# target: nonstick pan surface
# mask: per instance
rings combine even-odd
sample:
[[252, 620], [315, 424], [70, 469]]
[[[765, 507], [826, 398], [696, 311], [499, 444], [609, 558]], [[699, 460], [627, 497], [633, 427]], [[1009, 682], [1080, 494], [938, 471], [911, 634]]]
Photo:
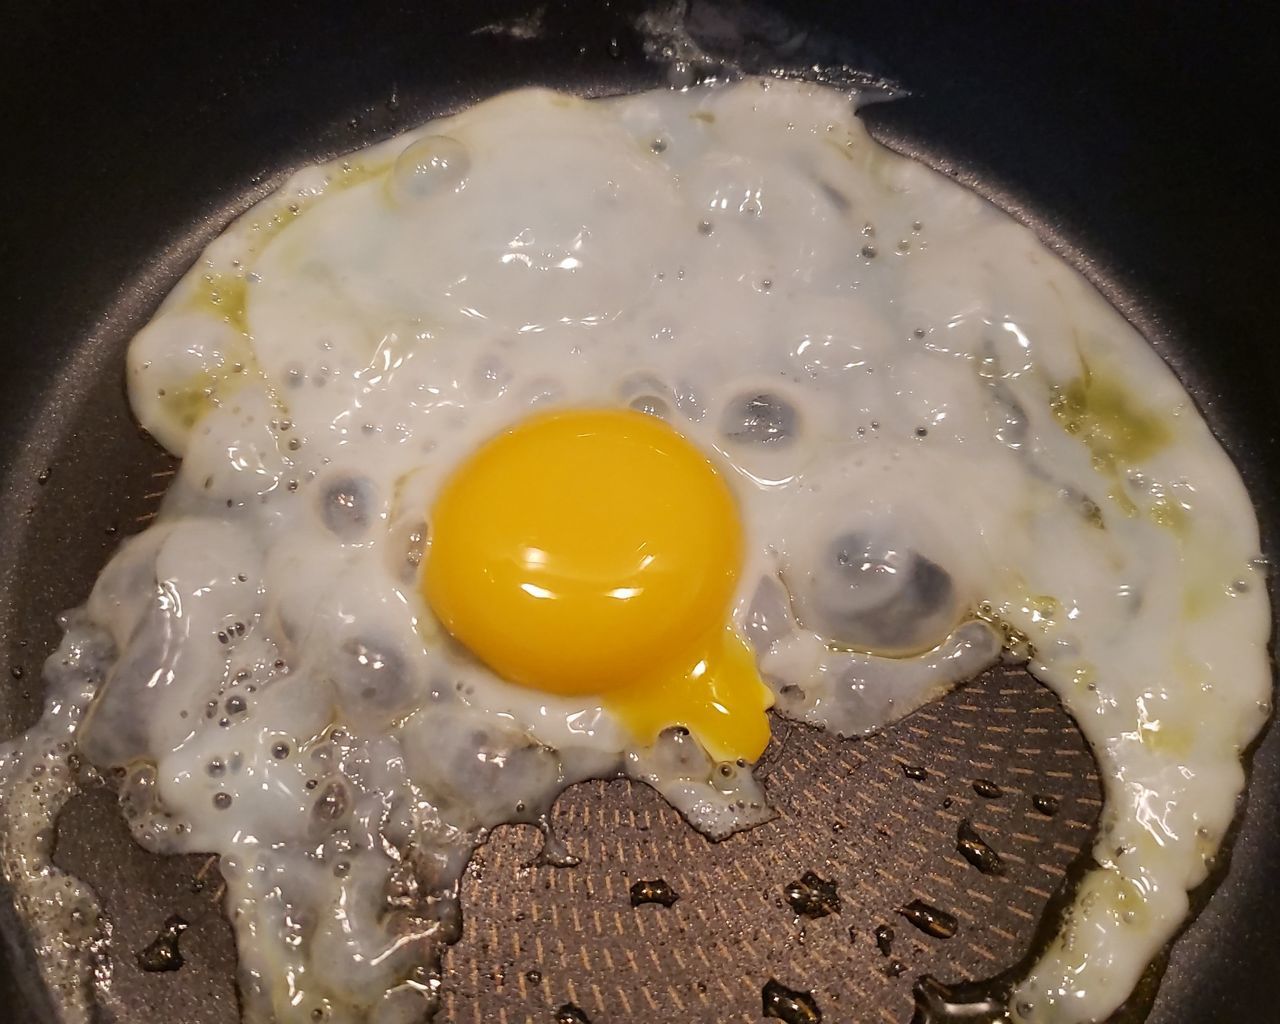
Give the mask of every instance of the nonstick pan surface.
[[[56, 643], [55, 613], [80, 603], [113, 547], [152, 516], [173, 464], [132, 423], [122, 391], [123, 348], [169, 287], [224, 224], [301, 165], [352, 149], [511, 86], [539, 83], [599, 95], [663, 84], [665, 66], [648, 58], [635, 25], [644, 3], [545, 3], [110, 5], [70, 1], [55, 5], [10, 5], [0, 24], [0, 87], [8, 152], [0, 170], [0, 472], [0, 629], [8, 671], [0, 683], [0, 736], [25, 729], [39, 711], [39, 664]], [[767, 980], [814, 992], [827, 1021], [908, 1021], [919, 974], [951, 981], [995, 974], [1025, 955], [1044, 909], [1063, 888], [1098, 816], [1100, 788], [1087, 747], [1052, 695], [1023, 673], [995, 671], [872, 740], [851, 744], [782, 723], [762, 768], [779, 821], [712, 846], [645, 788], [595, 782], [569, 791], [556, 806], [555, 827], [581, 862], [575, 869], [536, 866], [537, 834], [503, 828], [478, 855], [464, 885], [465, 937], [447, 955], [442, 1021], [549, 1021], [570, 1001], [595, 1021], [758, 1021]], [[1273, 413], [1280, 372], [1269, 316], [1276, 269], [1264, 212], [1273, 179], [1262, 158], [1272, 113], [1263, 91], [1266, 32], [1243, 15], [1185, 5], [929, 5], [692, 3], [685, 20], [703, 45], [749, 71], [844, 67], [896, 83], [904, 95], [865, 112], [876, 137], [955, 175], [1035, 227], [1136, 322], [1184, 379], [1242, 471], [1258, 506], [1269, 555], [1276, 552], [1280, 453]], [[89, 790], [68, 808], [59, 827], [56, 860], [96, 886], [114, 923], [113, 960], [121, 1023], [235, 1024], [235, 946], [217, 907], [216, 870], [202, 858], [155, 858], [132, 844], [106, 790]], [[1254, 752], [1248, 803], [1221, 886], [1173, 949], [1150, 1021], [1274, 1020], [1273, 970], [1280, 959], [1280, 736], [1273, 728]], [[33, 969], [11, 927], [0, 965], [0, 1021], [50, 1021]], [[144, 974], [134, 960], [173, 912], [189, 920], [183, 970]], [[783, 890], [808, 870], [839, 885], [840, 912], [798, 923]], [[955, 853], [956, 829], [968, 818], [1010, 862], [1008, 878], [985, 878]], [[923, 935], [894, 911], [916, 897], [953, 912], [961, 927], [949, 941]], [[632, 881], [663, 877], [683, 896], [673, 909], [629, 906]], [[897, 933], [888, 957], [877, 948], [873, 929], [885, 923]], [[1125, 1013], [1139, 1016], [1151, 1003], [1156, 973]], [[1033, 796], [1057, 796], [1058, 814], [1038, 814]], [[974, 780], [994, 782], [1000, 797], [980, 796]]]

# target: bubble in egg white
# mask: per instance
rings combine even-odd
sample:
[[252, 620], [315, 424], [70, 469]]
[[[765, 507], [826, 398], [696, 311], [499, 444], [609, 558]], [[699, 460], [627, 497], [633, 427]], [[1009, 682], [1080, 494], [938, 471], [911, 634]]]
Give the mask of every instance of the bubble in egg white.
[[690, 824], [711, 839], [724, 839], [735, 832], [772, 820], [777, 814], [766, 800], [758, 782], [746, 768], [727, 762], [715, 763], [684, 728], [666, 729], [651, 747], [627, 753], [627, 771], [632, 777], [649, 785], [680, 810]]
[[359, 543], [379, 519], [383, 518], [382, 503], [376, 484], [366, 476], [342, 473], [334, 475], [319, 483], [318, 510], [324, 526], [344, 543]]
[[456, 192], [465, 187], [471, 164], [470, 156], [462, 143], [446, 136], [428, 136], [406, 147], [396, 160], [390, 173], [389, 188], [396, 201], [403, 203], [421, 202], [445, 192]]
[[932, 648], [959, 617], [955, 589], [948, 573], [934, 562], [886, 533], [851, 531], [826, 540], [823, 552], [808, 561], [811, 570], [790, 587], [804, 621], [827, 640], [856, 649], [890, 652], [909, 652]]
[[722, 412], [721, 429], [727, 440], [738, 445], [784, 446], [794, 442], [801, 428], [801, 416], [794, 402], [777, 390], [758, 390], [754, 389], [739, 394], [730, 399]]

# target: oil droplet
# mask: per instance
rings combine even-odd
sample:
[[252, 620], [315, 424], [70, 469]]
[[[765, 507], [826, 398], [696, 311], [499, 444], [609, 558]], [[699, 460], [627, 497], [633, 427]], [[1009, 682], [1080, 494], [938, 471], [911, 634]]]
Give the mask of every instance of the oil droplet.
[[137, 954], [136, 959], [139, 967], [145, 972], [171, 972], [180, 969], [185, 963], [179, 947], [180, 936], [189, 928], [188, 921], [177, 915], [172, 915], [165, 921], [162, 931], [150, 944]]
[[918, 766], [912, 766], [904, 763], [902, 767], [903, 774], [908, 778], [917, 781], [925, 780], [928, 776], [928, 772], [925, 768]]
[[968, 862], [984, 874], [1001, 876], [1006, 873], [1006, 868], [1000, 856], [979, 834], [968, 819], [962, 819], [958, 827], [957, 836], [957, 849]]
[[630, 902], [632, 907], [636, 907], [646, 904], [657, 904], [669, 908], [679, 899], [679, 895], [664, 879], [636, 881], [630, 888]]
[[967, 982], [952, 986], [943, 984], [927, 974], [918, 980], [912, 990], [916, 1008], [910, 1024], [944, 1024], [963, 1021], [968, 1022], [1002, 1021], [1008, 1019], [1008, 988], [992, 980], [980, 982]]
[[1003, 794], [1002, 790], [997, 784], [990, 780], [982, 778], [973, 780], [972, 787], [977, 794], [986, 799], [999, 799]]
[[763, 1017], [782, 1020], [786, 1024], [818, 1024], [822, 1019], [822, 1014], [811, 993], [788, 988], [772, 978], [764, 986], [762, 994]]
[[788, 883], [784, 890], [787, 901], [797, 915], [812, 919], [821, 918], [841, 911], [841, 903], [836, 882], [825, 880], [810, 870], [803, 874], [799, 880]]
[[574, 1003], [569, 1002], [560, 1006], [556, 1012], [556, 1024], [590, 1024], [590, 1019], [582, 1009]]
[[1037, 794], [1032, 797], [1033, 805], [1037, 811], [1043, 815], [1050, 817], [1054, 816], [1057, 812], [1059, 808], [1059, 803], [1058, 798], [1052, 796]]
[[882, 955], [886, 957], [890, 956], [895, 935], [894, 930], [888, 924], [880, 924], [874, 931], [874, 935], [877, 947]]
[[536, 969], [531, 969], [526, 972], [525, 977], [528, 983], [532, 985], [540, 985], [542, 980], [542, 975], [540, 971]]
[[958, 925], [956, 917], [934, 906], [917, 899], [899, 909], [898, 913], [904, 917], [919, 930], [933, 937], [944, 939], [948, 939], [955, 935]]

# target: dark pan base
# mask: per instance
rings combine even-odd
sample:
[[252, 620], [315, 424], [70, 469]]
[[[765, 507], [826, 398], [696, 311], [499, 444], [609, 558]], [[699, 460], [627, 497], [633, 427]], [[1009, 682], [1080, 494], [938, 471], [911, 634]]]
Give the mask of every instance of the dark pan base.
[[[28, 6], [7, 16], [0, 65], [11, 149], [0, 173], [0, 318], [3, 515], [0, 520], [0, 629], [9, 672], [0, 688], [0, 735], [25, 729], [39, 709], [39, 664], [56, 643], [55, 612], [81, 603], [113, 546], [152, 513], [172, 465], [131, 423], [121, 385], [123, 346], [206, 241], [292, 167], [364, 144], [505, 87], [538, 82], [596, 94], [660, 84], [663, 69], [646, 62], [630, 23], [642, 4], [549, 4], [540, 40], [471, 32], [528, 10], [522, 3], [408, 4], [373, 15], [357, 4], [234, 5]], [[767, 979], [814, 992], [827, 1020], [907, 1021], [912, 979], [927, 971], [946, 981], [993, 973], [1023, 955], [1042, 907], [1083, 845], [1097, 812], [1098, 787], [1079, 735], [1048, 692], [1018, 673], [993, 675], [920, 712], [883, 737], [853, 744], [783, 725], [765, 766], [779, 821], [715, 846], [703, 842], [648, 790], [619, 783], [578, 786], [557, 804], [556, 825], [582, 864], [569, 870], [530, 865], [538, 846], [528, 830], [500, 830], [476, 859], [465, 885], [466, 935], [446, 957], [444, 1021], [543, 1020], [571, 1000], [597, 1021], [757, 1021]], [[1263, 31], [1217, 12], [1165, 14], [994, 3], [977, 14], [926, 5], [793, 3], [786, 21], [735, 4], [695, 5], [691, 18], [705, 38], [751, 62], [835, 60], [897, 80], [912, 96], [867, 113], [877, 137], [969, 181], [1053, 240], [1143, 329], [1186, 380], [1246, 476], [1274, 554], [1279, 460], [1273, 409], [1280, 367], [1268, 316], [1275, 263], [1260, 217], [1271, 180], [1261, 162]], [[204, 858], [154, 858], [133, 845], [102, 790], [79, 797], [60, 823], [57, 860], [97, 885], [115, 923], [116, 990], [126, 1009], [122, 1023], [235, 1024], [234, 950]], [[1150, 1021], [1267, 1020], [1276, 1014], [1269, 976], [1280, 953], [1280, 735], [1273, 729], [1256, 751], [1247, 812], [1223, 883], [1175, 948]], [[144, 975], [132, 960], [174, 911], [190, 920], [184, 969]], [[797, 924], [782, 889], [808, 869], [839, 883], [841, 913]], [[44, 1016], [18, 993], [31, 990], [30, 970], [9, 949], [0, 971], [0, 1017], [26, 1023]], [[954, 851], [959, 818], [966, 816], [1009, 863], [1007, 878], [984, 877]], [[911, 898], [925, 898], [960, 919], [954, 939], [927, 938], [893, 911]], [[682, 896], [672, 908], [629, 906], [631, 881], [664, 877]], [[887, 922], [906, 973], [891, 979], [871, 933]], [[1029, 806], [1036, 791], [1064, 798], [1053, 819]], [[988, 801], [971, 789], [975, 776], [997, 781], [1005, 795]], [[924, 780], [907, 778], [902, 763], [926, 768]]]

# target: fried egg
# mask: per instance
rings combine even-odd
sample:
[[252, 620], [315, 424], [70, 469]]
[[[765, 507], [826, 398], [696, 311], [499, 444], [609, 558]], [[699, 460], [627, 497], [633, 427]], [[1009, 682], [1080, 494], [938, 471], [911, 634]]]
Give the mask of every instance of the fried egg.
[[[459, 935], [458, 884], [472, 849], [501, 823], [542, 824], [555, 797], [575, 781], [624, 773], [649, 784], [713, 840], [766, 821], [772, 814], [750, 770], [769, 742], [769, 712], [853, 738], [884, 727], [1004, 657], [1025, 660], [1074, 715], [1100, 762], [1107, 796], [1094, 859], [1058, 932], [1014, 988], [1009, 1013], [1022, 1022], [1098, 1021], [1119, 1005], [1188, 913], [1187, 891], [1205, 879], [1245, 782], [1240, 755], [1269, 715], [1268, 616], [1255, 516], [1239, 477], [1176, 379], [1130, 324], [1027, 230], [959, 185], [872, 142], [846, 94], [806, 83], [754, 80], [592, 102], [541, 90], [513, 91], [331, 164], [303, 169], [215, 240], [129, 347], [128, 393], [141, 424], [183, 462], [157, 519], [116, 553], [49, 664], [46, 718], [0, 754], [6, 873], [40, 941], [65, 951], [47, 970], [71, 1013], [87, 1014], [98, 913], [92, 894], [50, 867], [50, 824], [71, 783], [33, 780], [71, 741], [97, 764], [123, 770], [122, 802], [137, 840], [153, 851], [218, 853], [237, 939], [245, 1021], [395, 1023], [435, 1011], [441, 948]], [[53, 896], [80, 915], [78, 930], [47, 908]]]

